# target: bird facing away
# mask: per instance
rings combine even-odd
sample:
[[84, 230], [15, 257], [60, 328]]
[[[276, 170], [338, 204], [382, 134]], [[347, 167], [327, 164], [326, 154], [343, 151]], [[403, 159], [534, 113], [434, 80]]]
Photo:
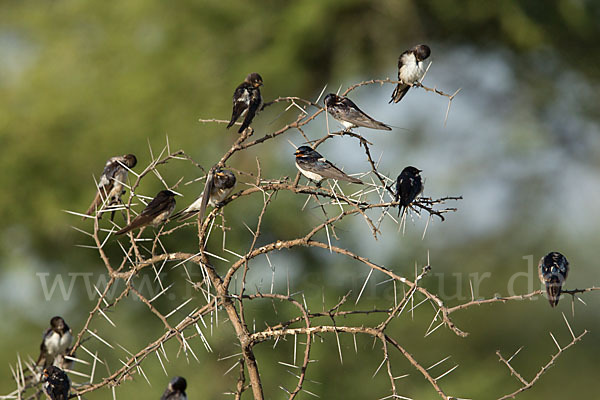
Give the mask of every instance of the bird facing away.
[[561, 294], [562, 286], [568, 275], [569, 269], [569, 263], [564, 255], [558, 252], [551, 252], [540, 259], [538, 269], [540, 281], [545, 284], [548, 298], [551, 307], [557, 306]]
[[71, 330], [62, 317], [56, 316], [50, 320], [50, 327], [44, 332], [42, 342], [40, 346], [40, 355], [36, 364], [45, 367], [53, 365], [57, 365], [57, 362], [64, 362], [64, 357], [67, 353], [71, 345], [73, 339]]
[[296, 166], [301, 173], [310, 180], [315, 181], [319, 187], [321, 182], [327, 178], [345, 181], [358, 184], [364, 184], [361, 180], [349, 176], [342, 171], [330, 162], [325, 159], [322, 155], [308, 146], [301, 146], [295, 151], [296, 160], [295, 162]]
[[[134, 154], [127, 154], [127, 155], [112, 157], [106, 162], [105, 167], [98, 183], [98, 190], [96, 195], [90, 206], [86, 212], [86, 215], [92, 215], [95, 210], [99, 210], [106, 200], [107, 207], [121, 202], [121, 197], [125, 192], [123, 183], [126, 182], [128, 175], [128, 170], [136, 166], [137, 160]], [[114, 217], [114, 210], [111, 219]], [[102, 216], [99, 213], [99, 218]]]
[[187, 385], [185, 378], [179, 376], [175, 376], [177, 377], [172, 378], [160, 400], [187, 400], [187, 396], [185, 392]]
[[173, 218], [182, 221], [190, 218], [198, 213], [203, 217], [207, 206], [216, 207], [220, 207], [222, 202], [232, 193], [236, 182], [236, 178], [233, 172], [223, 169], [218, 169], [213, 173], [211, 172], [207, 178], [207, 182], [202, 195], [195, 200], [190, 206], [174, 215]]
[[174, 210], [176, 203], [174, 196], [176, 194], [168, 190], [161, 190], [156, 196], [143, 210], [140, 214], [133, 219], [127, 226], [116, 232], [117, 235], [123, 234], [137, 228], [149, 225], [156, 227], [165, 222]]
[[325, 106], [328, 112], [331, 116], [337, 120], [348, 129], [355, 127], [363, 127], [381, 130], [392, 130], [389, 126], [372, 118], [361, 110], [357, 105], [348, 98], [343, 96], [339, 96], [330, 92], [324, 99]]
[[402, 53], [398, 60], [398, 81], [403, 82], [396, 86], [389, 103], [398, 103], [406, 94], [412, 85], [419, 82], [425, 74], [425, 70], [423, 67], [423, 61], [429, 57], [431, 52], [430, 48], [426, 45], [420, 44]]
[[236, 89], [233, 96], [233, 107], [231, 119], [226, 128], [230, 128], [242, 115], [246, 115], [241, 126], [237, 132], [241, 134], [251, 124], [253, 119], [260, 108], [262, 104], [262, 99], [259, 87], [263, 85], [262, 77], [257, 73], [250, 73], [246, 78]]
[[396, 186], [395, 201], [400, 203], [398, 215], [400, 218], [404, 213], [406, 209], [422, 192], [424, 188], [420, 174], [421, 170], [418, 169], [412, 166], [408, 166], [402, 170], [396, 181]]
[[66, 373], [59, 368], [54, 366], [49, 366], [44, 369], [42, 381], [44, 390], [48, 399], [53, 400], [66, 400], [69, 398], [70, 382]]

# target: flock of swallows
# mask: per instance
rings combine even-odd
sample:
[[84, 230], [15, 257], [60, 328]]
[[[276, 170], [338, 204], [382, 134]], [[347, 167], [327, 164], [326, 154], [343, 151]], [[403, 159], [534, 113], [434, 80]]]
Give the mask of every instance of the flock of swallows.
[[[115, 234], [123, 234], [148, 225], [158, 226], [170, 219], [185, 220], [199, 213], [202, 219], [207, 206], [220, 207], [222, 203], [232, 192], [237, 180], [233, 172], [220, 168], [209, 172], [203, 194], [189, 206], [171, 217], [176, 205], [174, 192], [167, 190], [160, 191], [136, 218]], [[69, 378], [62, 369], [69, 368], [71, 364], [65, 357], [71, 350], [72, 336], [70, 328], [59, 315], [51, 319], [49, 328], [44, 333], [37, 365], [43, 365], [44, 390], [51, 400], [67, 400], [70, 388]], [[128, 171], [138, 163], [134, 154], [112, 157], [107, 162], [98, 184], [98, 191], [85, 215], [92, 215], [95, 211], [100, 218], [100, 209], [104, 206], [122, 204], [121, 197], [125, 192], [123, 182], [127, 181]], [[232, 116], [227, 128], [232, 126], [243, 116], [238, 133], [243, 133], [250, 125], [263, 103], [260, 91], [263, 81], [259, 73], [251, 73], [236, 89], [233, 96], [233, 107]], [[356, 184], [364, 184], [361, 180], [346, 174], [310, 146], [301, 146], [295, 152], [295, 163], [297, 168], [305, 177], [319, 186], [324, 179], [341, 180]], [[398, 61], [398, 84], [392, 94], [391, 102], [398, 103], [413, 85], [421, 81], [424, 75], [423, 61], [430, 56], [430, 47], [420, 44], [402, 53]], [[376, 120], [365, 113], [349, 98], [331, 93], [324, 97], [326, 111], [347, 128], [363, 127], [382, 130], [392, 130], [390, 126]], [[551, 252], [540, 260], [538, 269], [540, 279], [545, 285], [551, 307], [558, 305], [562, 285], [569, 272], [569, 264], [566, 258], [558, 252]], [[402, 170], [396, 181], [395, 200], [399, 206], [398, 216], [402, 216], [423, 191], [423, 183], [420, 175], [421, 171], [411, 165]], [[177, 376], [172, 379], [160, 400], [187, 400], [185, 390], [187, 385], [185, 379]]]

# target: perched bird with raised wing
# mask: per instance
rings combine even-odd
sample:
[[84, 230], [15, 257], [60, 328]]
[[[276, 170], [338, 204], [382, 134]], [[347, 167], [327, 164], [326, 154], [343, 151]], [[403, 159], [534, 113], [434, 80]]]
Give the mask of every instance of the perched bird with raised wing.
[[139, 215], [134, 218], [127, 226], [116, 232], [117, 235], [126, 233], [134, 229], [150, 225], [156, 227], [166, 222], [176, 206], [175, 194], [169, 190], [161, 190], [155, 197], [142, 211]]
[[331, 179], [341, 180], [357, 184], [363, 184], [363, 182], [359, 179], [349, 176], [326, 159], [319, 153], [308, 146], [300, 146], [294, 154], [296, 158], [295, 163], [297, 168], [304, 176], [313, 181], [319, 186], [323, 180], [328, 178]]
[[429, 57], [431, 53], [430, 48], [426, 45], [420, 44], [402, 53], [398, 60], [398, 81], [402, 82], [397, 85], [392, 95], [392, 97], [389, 103], [398, 103], [406, 94], [412, 85], [419, 82], [425, 74], [425, 70], [423, 66], [423, 61]]
[[356, 127], [363, 127], [381, 130], [391, 130], [391, 127], [374, 119], [362, 111], [353, 101], [346, 97], [337, 95], [333, 93], [329, 93], [324, 100], [325, 105], [328, 113], [348, 129]]
[[412, 166], [408, 166], [402, 170], [396, 181], [396, 186], [395, 201], [400, 203], [398, 215], [400, 218], [404, 213], [406, 209], [422, 192], [424, 188], [420, 174], [422, 171]]
[[42, 379], [44, 392], [49, 400], [66, 400], [69, 398], [70, 382], [66, 373], [59, 368], [54, 366], [48, 366], [43, 371]]
[[[104, 203], [109, 206], [121, 203], [121, 196], [125, 193], [124, 186], [128, 176], [128, 169], [134, 168], [137, 163], [137, 159], [135, 155], [131, 154], [113, 157], [106, 162], [105, 167], [98, 183], [98, 188], [97, 193], [85, 215], [92, 215], [96, 210], [100, 210]], [[114, 219], [114, 210], [110, 219]], [[100, 218], [101, 214], [97, 216]]]
[[50, 327], [44, 332], [42, 342], [40, 346], [40, 353], [36, 365], [41, 365], [42, 367], [46, 367], [57, 364], [57, 362], [64, 363], [64, 357], [69, 350], [72, 343], [73, 338], [71, 330], [62, 317], [56, 316], [50, 320]]
[[190, 206], [174, 215], [172, 219], [176, 219], [182, 221], [190, 218], [199, 213], [203, 218], [207, 206], [216, 207], [220, 207], [222, 202], [232, 193], [236, 182], [235, 174], [231, 171], [220, 168], [213, 172], [210, 172], [204, 189], [202, 195], [195, 200]]
[[553, 307], [557, 306], [562, 290], [562, 286], [568, 275], [569, 271], [569, 263], [564, 255], [558, 252], [550, 252], [539, 260], [538, 270], [540, 281], [545, 284], [549, 303]]
[[263, 85], [262, 77], [257, 73], [250, 73], [246, 78], [236, 89], [233, 96], [233, 107], [231, 119], [226, 128], [230, 128], [241, 116], [245, 116], [242, 124], [238, 131], [241, 134], [251, 124], [253, 119], [263, 103], [259, 87]]
[[185, 378], [179, 376], [175, 376], [177, 377], [172, 378], [160, 400], [187, 400], [187, 396], [185, 392], [187, 385]]

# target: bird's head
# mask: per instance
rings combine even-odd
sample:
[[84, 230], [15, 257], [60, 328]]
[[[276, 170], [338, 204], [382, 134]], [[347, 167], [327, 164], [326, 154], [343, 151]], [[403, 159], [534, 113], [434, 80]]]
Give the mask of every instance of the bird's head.
[[404, 168], [402, 172], [402, 174], [407, 175], [407, 174], [415, 176], [417, 176], [423, 171], [413, 166], [409, 166], [405, 168]]
[[177, 194], [169, 190], [163, 190], [159, 192], [156, 197], [165, 197], [163, 198], [170, 197], [175, 197], [176, 195]]
[[310, 147], [308, 146], [300, 146], [294, 153], [297, 159], [300, 158], [321, 158], [321, 155]]
[[183, 392], [185, 391], [187, 387], [187, 383], [184, 377], [176, 376], [170, 381], [169, 385], [172, 391], [178, 391]]
[[430, 48], [427, 45], [421, 44], [416, 46], [413, 49], [413, 51], [417, 60], [418, 61], [422, 61], [426, 59], [430, 56], [431, 52]]
[[127, 165], [127, 167], [131, 168], [135, 167], [137, 163], [137, 159], [135, 155], [133, 154], [126, 154], [128, 155], [124, 155], [125, 165]]
[[326, 107], [331, 107], [333, 106], [339, 101], [340, 97], [333, 93], [330, 93], [326, 95], [324, 99], [324, 103]]
[[263, 80], [261, 76], [257, 73], [251, 73], [246, 77], [246, 81], [256, 88], [257, 88], [263, 85]]
[[52, 330], [56, 331], [63, 332], [67, 331], [69, 329], [63, 318], [59, 316], [56, 316], [51, 319], [50, 323]]
[[45, 382], [49, 380], [50, 378], [54, 378], [62, 372], [58, 367], [51, 365], [49, 366], [44, 368], [42, 376], [42, 381]]
[[215, 184], [216, 186], [230, 188], [234, 186], [236, 182], [235, 174], [231, 171], [223, 169], [219, 169], [214, 173]]

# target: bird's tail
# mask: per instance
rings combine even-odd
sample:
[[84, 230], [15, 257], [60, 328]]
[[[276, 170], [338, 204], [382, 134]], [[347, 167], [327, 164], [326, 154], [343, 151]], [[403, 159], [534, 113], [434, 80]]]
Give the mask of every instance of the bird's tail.
[[360, 184], [364, 184], [364, 182], [357, 178], [356, 178], [346, 175], [345, 180], [351, 183]]
[[389, 103], [397, 103], [402, 100], [402, 99], [406, 94], [410, 88], [410, 86], [408, 85], [398, 84], [392, 94], [391, 101], [390, 99]]
[[134, 229], [138, 228], [139, 227], [143, 224], [143, 221], [139, 219], [134, 219], [131, 223], [115, 233], [117, 235], [119, 235], [127, 233]]
[[251, 122], [251, 118], [249, 119], [247, 115], [243, 122], [238, 131], [239, 134], [243, 133], [246, 128], [248, 128]]
[[392, 129], [391, 127], [384, 123], [379, 121], [375, 121], [378, 128], [378, 129], [383, 130], [391, 131]]
[[194, 216], [198, 213], [198, 210], [191, 211], [187, 211], [187, 209], [184, 209], [173, 215], [170, 219], [172, 220], [183, 221], [188, 219]]
[[399, 205], [398, 217], [401, 218], [401, 215], [402, 217], [404, 213], [406, 209], [406, 207], [405, 206]]
[[232, 115], [232, 117], [226, 128], [228, 129], [232, 126], [233, 126], [236, 120], [234, 115]]
[[551, 276], [550, 280], [546, 281], [546, 289], [549, 302], [552, 308], [553, 307], [557, 306], [561, 294], [562, 284], [558, 276]]
[[[99, 209], [103, 202], [105, 197], [107, 196], [103, 196], [102, 191], [102, 189], [99, 189], [94, 199], [89, 207], [85, 213], [85, 215], [91, 215], [98, 209]], [[86, 217], [82, 217], [82, 221], [86, 219]]]

